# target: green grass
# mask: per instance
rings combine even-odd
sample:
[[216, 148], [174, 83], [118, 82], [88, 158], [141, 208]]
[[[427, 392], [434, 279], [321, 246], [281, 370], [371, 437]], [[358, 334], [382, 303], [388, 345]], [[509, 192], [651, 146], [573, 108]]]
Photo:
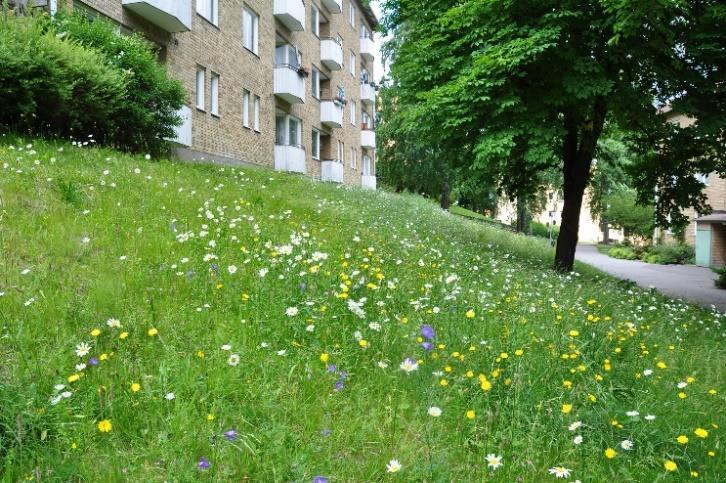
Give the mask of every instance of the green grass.
[[[695, 470], [705, 482], [725, 479], [722, 453], [724, 337], [721, 316], [622, 284], [584, 265], [567, 277], [550, 272], [552, 252], [543, 243], [444, 213], [422, 198], [360, 191], [266, 170], [153, 162], [111, 151], [3, 137], [0, 141], [0, 480], [9, 482], [30, 478], [45, 481], [312, 481], [317, 474], [336, 482], [406, 481], [457, 482], [554, 480], [547, 469], [561, 465], [571, 470], [569, 481], [681, 481]], [[436, 329], [432, 351], [421, 346], [424, 323]], [[408, 357], [418, 360], [418, 369], [408, 374], [398, 367]], [[487, 469], [489, 452], [503, 456], [503, 467]], [[392, 458], [402, 463], [401, 472], [388, 474], [385, 467]], [[74, 348], [84, 341], [92, 347], [88, 355], [78, 358]], [[677, 462], [677, 472], [666, 473], [665, 460]], [[109, 419], [111, 432], [99, 432], [98, 423]], [[614, 460], [603, 457], [606, 447], [618, 451]], [[439, 418], [427, 415], [433, 405], [443, 410]], [[635, 444], [629, 452], [619, 446], [626, 438]], [[240, 356], [239, 366], [227, 364], [231, 354]], [[706, 439], [694, 435], [696, 427], [708, 430]], [[238, 433], [233, 442], [223, 436], [231, 428]], [[109, 318], [119, 319], [122, 328], [108, 327]], [[200, 458], [209, 460], [210, 469], [198, 469]], [[680, 434], [690, 438], [685, 446], [675, 440]], [[97, 366], [88, 365], [90, 356], [101, 359]]]

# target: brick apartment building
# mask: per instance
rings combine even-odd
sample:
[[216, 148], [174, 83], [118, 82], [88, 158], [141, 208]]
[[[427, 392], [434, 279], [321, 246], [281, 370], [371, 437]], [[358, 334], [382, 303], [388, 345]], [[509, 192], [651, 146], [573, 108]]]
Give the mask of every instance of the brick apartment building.
[[137, 32], [158, 46], [160, 59], [166, 64], [170, 74], [182, 82], [188, 93], [188, 104], [181, 112], [184, 121], [174, 140], [176, 153], [182, 158], [268, 166], [281, 171], [296, 172], [327, 181], [376, 188], [374, 126], [376, 94], [373, 74], [375, 46], [372, 36], [378, 21], [369, 6], [357, 0], [58, 0], [44, 3], [51, 9], [70, 7], [83, 10], [90, 17], [103, 16], [118, 24], [122, 32]]

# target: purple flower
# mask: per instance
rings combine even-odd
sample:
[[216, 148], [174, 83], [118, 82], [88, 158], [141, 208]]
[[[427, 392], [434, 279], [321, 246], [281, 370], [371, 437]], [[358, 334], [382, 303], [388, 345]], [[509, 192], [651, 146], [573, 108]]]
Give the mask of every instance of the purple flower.
[[337, 369], [335, 364], [331, 364], [327, 366], [327, 372], [332, 373], [336, 372]]
[[315, 476], [313, 480], [313, 483], [328, 483], [328, 478], [321, 476]]
[[421, 345], [424, 350], [431, 351], [433, 348], [433, 344], [430, 342], [423, 342]]
[[341, 391], [344, 387], [344, 381], [342, 380], [338, 380], [335, 385], [335, 390], [337, 391]]
[[331, 435], [332, 431], [330, 428], [324, 428], [321, 432], [321, 433], [324, 437], [328, 437]]
[[217, 270], [218, 272], [218, 264], [214, 263], [211, 264], [211, 269], [216, 272]]
[[306, 284], [304, 283], [300, 283], [299, 286], [300, 291], [304, 292], [306, 289]]
[[235, 441], [237, 437], [237, 433], [235, 429], [230, 429], [224, 433], [225, 438], [229, 441], [231, 442]]
[[423, 325], [421, 328], [421, 333], [425, 339], [429, 340], [430, 341], [434, 339], [435, 337], [435, 331], [433, 327], [429, 325]]
[[199, 469], [206, 470], [210, 468], [210, 466], [211, 466], [207, 458], [202, 457], [199, 461], [198, 466]]
[[339, 375], [341, 381], [347, 378], [348, 373], [345, 371], [340, 371], [338, 375]]
[[99, 359], [96, 357], [91, 357], [88, 361], [88, 365], [91, 366], [97, 366], [99, 363]]

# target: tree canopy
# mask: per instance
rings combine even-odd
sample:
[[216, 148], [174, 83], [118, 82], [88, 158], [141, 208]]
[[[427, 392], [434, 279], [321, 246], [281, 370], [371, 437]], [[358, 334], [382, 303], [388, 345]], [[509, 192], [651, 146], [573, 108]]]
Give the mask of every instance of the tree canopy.
[[[651, 202], [657, 188], [655, 216], [658, 223], [684, 223], [681, 207], [693, 206], [704, 213], [707, 209], [697, 173], [726, 172], [724, 160], [724, 110], [726, 88], [725, 5], [715, 0], [648, 2], [629, 0], [569, 1], [422, 0], [386, 0], [384, 28], [395, 33], [395, 42], [387, 48], [392, 64], [389, 86], [396, 107], [382, 123], [395, 122], [384, 143], [406, 136], [443, 153], [451, 166], [466, 166], [470, 175], [495, 176], [498, 187], [508, 193], [532, 193], [539, 184], [538, 174], [554, 167], [562, 171], [564, 207], [554, 266], [561, 270], [572, 270], [583, 194], [591, 176], [592, 161], [607, 123], [616, 125], [633, 156], [629, 169], [641, 202]], [[695, 121], [689, 125], [674, 123], [658, 107], [664, 106]]]

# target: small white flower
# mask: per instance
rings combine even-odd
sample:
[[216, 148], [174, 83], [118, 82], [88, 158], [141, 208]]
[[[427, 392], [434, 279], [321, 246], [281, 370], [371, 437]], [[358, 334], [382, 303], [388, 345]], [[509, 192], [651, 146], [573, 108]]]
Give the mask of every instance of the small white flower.
[[221, 346], [221, 350], [226, 351], [232, 350], [231, 349], [231, 345], [229, 344], [225, 344]]
[[653, 374], [653, 370], [651, 369], [646, 369], [643, 371], [643, 375], [645, 376], [649, 376]]
[[630, 450], [633, 448], [634, 444], [631, 440], [626, 440], [628, 439], [621, 441], [620, 445], [623, 450]]
[[656, 416], [654, 415], [649, 415], [651, 414], [647, 415], [646, 415], [644, 419], [648, 421], [652, 421], [656, 419]]
[[503, 466], [502, 460], [502, 456], [492, 453], [486, 455], [485, 459], [487, 462], [487, 466], [492, 469], [495, 470], [500, 467]]
[[79, 372], [85, 370], [86, 366], [87, 367], [85, 363], [82, 363], [75, 365], [75, 370]]
[[258, 274], [260, 278], [264, 278], [267, 274], [269, 271], [268, 269], [264, 268], [259, 270]]
[[439, 407], [433, 406], [428, 409], [428, 414], [433, 417], [440, 417], [442, 413], [442, 411]]
[[232, 354], [228, 357], [227, 364], [231, 366], [236, 366], [239, 364], [240, 360], [240, 356], [237, 354]]
[[582, 443], [583, 441], [583, 437], [580, 435], [578, 435], [574, 437], [573, 442], [576, 445], [578, 445]]
[[145, 157], [146, 160], [150, 160], [151, 159], [151, 155], [150, 154], [146, 154]]
[[107, 320], [107, 326], [111, 328], [120, 328], [121, 326], [120, 320], [113, 318], [111, 318]]
[[62, 397], [61, 395], [58, 395], [54, 397], [50, 400], [51, 405], [55, 406], [56, 405], [61, 401]]
[[418, 365], [416, 361], [414, 359], [408, 358], [401, 363], [399, 367], [406, 373], [410, 373], [418, 369]]
[[306, 331], [311, 333], [314, 332], [315, 328], [315, 325], [311, 324], [310, 324], [306, 326]]
[[686, 382], [682, 381], [677, 384], [677, 388], [681, 389], [685, 388], [688, 384]]
[[280, 350], [275, 353], [279, 356], [284, 356], [286, 354], [286, 350]]
[[575, 431], [581, 427], [582, 426], [582, 422], [581, 421], [577, 421], [572, 423], [568, 426], [568, 428], [570, 431]]
[[82, 342], [76, 346], [75, 352], [78, 357], [83, 357], [87, 355], [90, 351], [91, 347], [86, 343]]
[[298, 308], [296, 307], [288, 307], [286, 310], [286, 315], [290, 317], [292, 317], [296, 316], [299, 312]]
[[173, 392], [169, 392], [171, 393], [168, 393], [164, 396], [166, 400], [171, 401], [175, 399], [175, 394]]
[[234, 265], [231, 265], [227, 267], [227, 270], [229, 274], [234, 274], [237, 272], [238, 268]]
[[65, 391], [60, 394], [63, 398], [68, 398], [72, 396], [72, 393], [69, 391]]
[[626, 412], [626, 415], [630, 417], [635, 417], [639, 416], [639, 412], [637, 410], [634, 410]]
[[88, 237], [86, 236], [82, 238], [81, 241], [83, 244], [87, 244], [90, 243], [91, 239]]
[[379, 361], [377, 364], [378, 367], [382, 369], [386, 369], [388, 366], [388, 364], [384, 361]]
[[402, 467], [398, 460], [392, 458], [386, 466], [387, 472], [390, 473], [394, 473], [399, 472], [402, 468]]
[[29, 274], [31, 270], [27, 268], [21, 271], [21, 275], [25, 275]]
[[557, 478], [566, 478], [570, 476], [570, 474], [571, 470], [561, 466], [558, 466], [551, 468], [548, 470], [550, 474], [555, 476]]
[[63, 384], [58, 384], [54, 386], [54, 390], [56, 391], [60, 391], [64, 389], [65, 387], [65, 385]]

